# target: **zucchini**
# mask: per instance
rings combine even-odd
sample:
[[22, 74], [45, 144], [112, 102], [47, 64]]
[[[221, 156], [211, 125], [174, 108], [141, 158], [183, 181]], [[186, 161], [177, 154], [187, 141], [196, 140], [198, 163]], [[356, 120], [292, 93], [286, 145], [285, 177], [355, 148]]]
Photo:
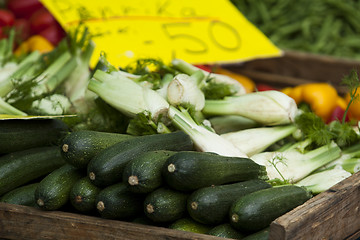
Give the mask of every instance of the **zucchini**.
[[101, 189], [91, 183], [90, 179], [87, 176], [80, 179], [76, 182], [74, 184], [71, 189], [70, 194], [69, 196], [71, 205], [78, 211], [86, 213], [96, 209], [96, 198]]
[[99, 213], [102, 218], [111, 219], [127, 219], [138, 216], [143, 213], [143, 206], [144, 196], [130, 192], [127, 187], [126, 183], [118, 183], [113, 185], [112, 185], [105, 188], [100, 191], [96, 199], [96, 207]]
[[133, 136], [126, 134], [103, 132], [87, 130], [80, 130], [71, 133], [66, 136], [62, 141], [62, 155], [66, 162], [78, 168], [86, 168], [90, 160], [97, 154], [102, 150], [116, 143], [132, 138]]
[[230, 220], [231, 225], [235, 228], [242, 231], [258, 231], [269, 226], [272, 221], [303, 203], [311, 198], [311, 194], [304, 188], [293, 185], [283, 185], [254, 192], [241, 197], [234, 202], [229, 212]]
[[245, 234], [233, 228], [230, 224], [231, 223], [223, 223], [209, 230], [207, 233], [209, 235], [215, 236], [223, 238], [238, 239], [243, 239], [245, 236]]
[[190, 218], [186, 217], [179, 219], [169, 225], [169, 228], [172, 229], [183, 231], [191, 232], [196, 233], [205, 234], [212, 229], [212, 226], [206, 225], [198, 222]]
[[36, 203], [34, 195], [36, 189], [39, 183], [32, 183], [17, 188], [7, 193], [1, 197], [0, 202], [5, 202], [5, 203], [21, 205], [35, 207], [37, 206]]
[[148, 151], [161, 150], [168, 150], [172, 151], [189, 150], [193, 150], [193, 142], [187, 134], [181, 131], [179, 131], [170, 133], [140, 136], [115, 144], [105, 149], [98, 154], [89, 162], [87, 170], [88, 175], [95, 185], [102, 187], [111, 185], [121, 181], [122, 179], [122, 174], [126, 164], [143, 153]]
[[61, 167], [55, 170], [41, 180], [35, 192], [35, 199], [37, 204], [41, 209], [48, 210], [56, 210], [62, 207], [68, 202], [71, 189], [76, 182], [85, 175], [73, 166], [68, 164], [66, 164]]
[[186, 203], [188, 194], [170, 189], [162, 187], [152, 192], [147, 195], [144, 201], [144, 211], [146, 216], [150, 219], [155, 222], [171, 222], [181, 218], [186, 212]]
[[163, 184], [161, 173], [162, 168], [168, 158], [176, 153], [172, 151], [162, 150], [158, 151], [152, 151], [146, 152], [142, 154], [138, 157], [130, 161], [126, 166], [123, 172], [123, 182], [127, 183], [130, 191], [137, 193], [148, 193], [153, 191], [159, 187]]
[[177, 190], [186, 191], [193, 191], [204, 187], [248, 180], [253, 179], [267, 179], [267, 175], [265, 166], [262, 166], [247, 158], [233, 157], [229, 157], [207, 152], [183, 151], [177, 153], [170, 157], [168, 159], [163, 167], [162, 173], [165, 181], [168, 185]]
[[268, 226], [267, 228], [260, 230], [254, 233], [252, 233], [243, 238], [243, 240], [268, 240], [269, 236], [269, 229], [270, 229]]
[[61, 155], [59, 147], [53, 146], [48, 147], [42, 147], [29, 149], [12, 153], [6, 154], [0, 158], [0, 196], [14, 189], [30, 182], [40, 177], [44, 176], [48, 174], [54, 170], [65, 164], [65, 163]]
[[10, 153], [24, 150], [39, 147], [57, 145], [60, 143], [62, 137], [64, 137], [69, 130], [67, 125], [59, 119], [18, 119], [14, 120], [13, 119], [9, 120], [0, 120], [0, 154], [6, 153]]
[[256, 179], [252, 180], [230, 184], [214, 186], [202, 188], [195, 191], [189, 196], [187, 204], [187, 208], [190, 216], [195, 220], [202, 223], [207, 224], [219, 224], [228, 220], [228, 216], [229, 210], [233, 202], [240, 197], [253, 192], [257, 191], [261, 189], [269, 188], [272, 186], [267, 182], [260, 180]]

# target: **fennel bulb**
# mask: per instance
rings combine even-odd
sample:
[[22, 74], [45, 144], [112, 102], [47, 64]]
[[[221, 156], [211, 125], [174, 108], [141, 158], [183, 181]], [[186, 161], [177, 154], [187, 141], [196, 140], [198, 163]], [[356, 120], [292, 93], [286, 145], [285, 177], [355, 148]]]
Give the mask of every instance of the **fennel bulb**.
[[266, 125], [276, 125], [292, 123], [297, 115], [298, 111], [296, 102], [285, 94], [279, 91], [265, 91], [261, 92], [256, 92], [244, 94], [240, 96], [236, 96], [226, 97], [221, 100], [205, 100], [205, 106], [202, 111], [207, 115], [237, 115], [252, 119], [257, 122]]
[[278, 179], [292, 183], [299, 181], [307, 176], [316, 170], [339, 157], [341, 153], [341, 149], [337, 145], [336, 143], [332, 142], [330, 144], [317, 148], [306, 153], [301, 153], [295, 148], [291, 148], [282, 152], [278, 151], [270, 152], [262, 152], [251, 156], [251, 159], [257, 163], [266, 166], [267, 171], [269, 179], [272, 180]]
[[244, 153], [251, 157], [253, 155], [259, 153], [263, 151], [276, 142], [290, 135], [297, 129], [295, 125], [287, 125], [283, 126], [265, 127], [252, 128], [229, 133], [221, 134], [221, 136], [231, 142]]
[[295, 183], [295, 185], [304, 187], [309, 190], [314, 194], [318, 194], [327, 190], [338, 183], [352, 175], [351, 174], [351, 173], [341, 168], [337, 168], [333, 169], [327, 170], [320, 172], [314, 173]]

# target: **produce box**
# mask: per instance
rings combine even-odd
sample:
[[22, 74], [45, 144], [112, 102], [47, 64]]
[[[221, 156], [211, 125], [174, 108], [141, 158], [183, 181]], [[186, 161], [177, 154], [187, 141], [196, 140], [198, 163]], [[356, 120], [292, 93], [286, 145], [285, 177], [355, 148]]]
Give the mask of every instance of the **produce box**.
[[246, 75], [258, 83], [263, 83], [278, 87], [294, 86], [299, 84], [311, 82], [327, 82], [333, 84], [337, 89], [340, 94], [346, 91], [345, 87], [340, 84], [340, 82], [343, 76], [349, 74], [352, 69], [360, 69], [360, 62], [356, 60], [332, 57], [323, 55], [312, 54], [294, 51], [285, 51], [284, 56], [276, 58], [259, 59], [239, 64], [226, 65], [226, 68], [232, 71]]
[[[193, 240], [212, 239], [224, 239], [207, 235], [138, 224], [122, 221], [104, 219], [97, 217], [63, 211], [46, 211], [24, 206], [0, 203], [0, 239], [127, 239], [131, 240], [146, 239], [185, 239]], [[302, 239], [341, 239], [352, 240], [360, 238], [359, 198], [360, 198], [360, 171], [324, 192], [312, 198], [300, 206], [273, 221], [270, 226], [269, 235], [269, 240]], [[245, 75], [258, 82], [266, 83], [278, 87], [292, 86], [307, 82], [331, 82], [336, 86], [340, 93], [345, 91], [340, 84], [341, 77], [349, 73], [352, 68], [359, 68], [360, 63], [352, 60], [339, 59], [294, 52], [285, 52], [284, 57], [256, 60], [240, 64], [225, 65], [228, 69]]]
[[[110, 239], [137, 240], [141, 239], [154, 240], [207, 240], [224, 239], [217, 237], [207, 235], [138, 224], [121, 221], [104, 219], [87, 215], [57, 211], [45, 211], [29, 207], [4, 203], [0, 203], [0, 238], [9, 239]], [[354, 240], [360, 237], [359, 203], [360, 193], [360, 171], [352, 176], [334, 186], [329, 190], [318, 195], [309, 200], [305, 203], [277, 219], [271, 224], [269, 234], [269, 240], [304, 239], [339, 239]]]

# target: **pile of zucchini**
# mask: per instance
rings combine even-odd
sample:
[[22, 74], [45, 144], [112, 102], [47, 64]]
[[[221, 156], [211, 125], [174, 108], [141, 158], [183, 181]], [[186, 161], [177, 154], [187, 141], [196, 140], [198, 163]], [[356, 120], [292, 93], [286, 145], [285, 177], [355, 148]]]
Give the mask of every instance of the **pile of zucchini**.
[[213, 153], [195, 151], [192, 141], [188, 135], [181, 131], [162, 134], [135, 136], [124, 134], [84, 130], [71, 132], [60, 120], [48, 119], [46, 120], [30, 120], [0, 121], [0, 194], [1, 202], [30, 206], [46, 210], [61, 210], [93, 215], [108, 219], [114, 219], [212, 235], [226, 238], [245, 239], [267, 239], [269, 226], [272, 221], [311, 198], [311, 194], [303, 188], [291, 185], [274, 187], [267, 182], [267, 174], [264, 166], [259, 165], [247, 158], [221, 156]]

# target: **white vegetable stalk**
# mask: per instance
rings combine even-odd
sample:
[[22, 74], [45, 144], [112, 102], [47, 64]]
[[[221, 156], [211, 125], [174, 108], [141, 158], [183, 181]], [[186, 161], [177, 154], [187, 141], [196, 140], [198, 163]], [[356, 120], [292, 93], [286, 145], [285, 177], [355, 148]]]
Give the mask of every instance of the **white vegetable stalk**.
[[145, 87], [141, 86], [132, 80], [118, 74], [109, 74], [99, 70], [95, 72], [95, 73], [88, 86], [88, 89], [94, 92], [106, 102], [121, 112], [130, 117], [134, 117], [140, 113], [147, 112], [151, 114], [153, 120], [157, 121], [157, 118], [161, 115], [166, 117], [169, 106], [168, 102], [153, 90]]
[[18, 64], [13, 63], [9, 63], [4, 66], [1, 70], [0, 75], [0, 97], [4, 97], [5, 96], [14, 89], [13, 80], [16, 79], [16, 80], [20, 79], [23, 81], [29, 80], [32, 77], [34, 77], [34, 73], [33, 71], [36, 66], [36, 62], [40, 59], [41, 55], [39, 51], [35, 51], [31, 53], [28, 56]]
[[282, 139], [290, 135], [297, 129], [296, 126], [291, 124], [291, 125], [280, 126], [270, 127], [264, 127], [252, 128], [229, 133], [221, 134], [221, 136], [231, 142], [244, 153], [251, 157], [253, 155], [259, 153], [263, 151], [273, 144]]
[[2, 114], [17, 115], [26, 116], [27, 114], [10, 105], [10, 104], [6, 102], [0, 97], [0, 114]]
[[205, 104], [205, 98], [204, 93], [200, 90], [198, 86], [199, 82], [194, 76], [190, 76], [186, 74], [177, 74], [169, 84], [167, 88], [167, 99], [171, 105], [175, 106], [182, 105], [189, 105], [194, 106], [196, 111], [201, 111]]
[[231, 143], [217, 134], [208, 130], [205, 127], [197, 125], [190, 115], [185, 111], [181, 112], [174, 107], [170, 106], [169, 111], [169, 116], [172, 120], [173, 124], [186, 133], [190, 136], [193, 141], [195, 146], [198, 151], [207, 152], [211, 152], [219, 154], [219, 155], [237, 157], [247, 157], [247, 155], [242, 152]]
[[0, 83], [2, 83], [4, 81], [15, 72], [18, 67], [18, 64], [14, 62], [10, 62], [8, 63], [7, 63], [3, 66], [0, 69]]
[[261, 92], [255, 92], [246, 94], [239, 96], [227, 97], [222, 100], [205, 100], [205, 106], [203, 109], [203, 113], [209, 115], [236, 115], [243, 116], [265, 125], [276, 125], [287, 124], [293, 122], [298, 110], [296, 102], [285, 94], [279, 91], [263, 91]]
[[303, 179], [295, 184], [295, 185], [304, 187], [309, 190], [314, 194], [318, 194], [327, 190], [338, 183], [351, 176], [351, 173], [341, 168], [337, 168], [335, 169], [327, 170], [320, 172], [312, 174]]
[[197, 71], [202, 71], [204, 75], [204, 80], [207, 78], [211, 78], [217, 83], [223, 83], [232, 85], [237, 91], [234, 95], [241, 95], [246, 93], [246, 90], [244, 86], [238, 81], [226, 75], [213, 73], [210, 73], [195, 66], [181, 59], [173, 59], [172, 61], [172, 65], [188, 75], [191, 75]]
[[355, 164], [354, 162], [356, 158], [360, 157], [360, 143], [356, 144], [355, 144], [347, 148], [342, 150], [341, 155], [341, 156], [323, 167], [322, 169], [329, 169], [333, 168], [337, 166], [341, 166], [344, 164]]
[[287, 150], [282, 152], [264, 152], [251, 156], [251, 159], [257, 163], [265, 166], [270, 180], [278, 179], [283, 180], [287, 180], [292, 183], [299, 181], [321, 167], [332, 161], [340, 156], [341, 150], [336, 143], [332, 142], [331, 144], [323, 146], [304, 154], [294, 149]]

